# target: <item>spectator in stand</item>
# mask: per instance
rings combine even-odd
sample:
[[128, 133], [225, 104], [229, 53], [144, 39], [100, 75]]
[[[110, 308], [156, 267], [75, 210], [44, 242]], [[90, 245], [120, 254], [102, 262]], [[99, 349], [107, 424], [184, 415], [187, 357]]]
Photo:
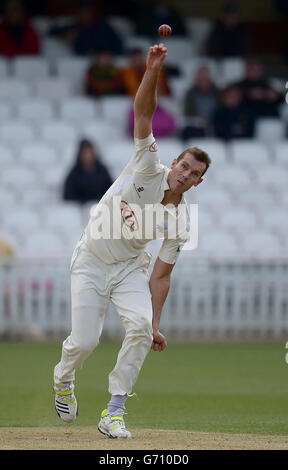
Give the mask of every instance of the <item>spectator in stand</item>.
[[146, 4], [139, 8], [137, 16], [135, 19], [136, 33], [138, 35], [153, 37], [157, 36], [158, 27], [162, 24], [169, 24], [171, 27], [173, 32], [173, 36], [187, 36], [187, 31], [184, 20], [179, 12], [172, 6], [170, 4], [169, 0], [157, 0], [148, 4]]
[[92, 143], [88, 139], [83, 139], [80, 143], [76, 158], [76, 162], [65, 179], [63, 194], [63, 199], [67, 201], [75, 201], [81, 204], [91, 201], [99, 201], [103, 195], [111, 185], [113, 181], [108, 171], [105, 166], [101, 161], [98, 153]]
[[263, 64], [258, 59], [251, 58], [246, 61], [245, 68], [245, 79], [235, 84], [240, 87], [243, 94], [243, 97], [246, 102], [253, 110], [257, 117], [265, 117], [269, 116], [274, 117], [279, 117], [279, 107], [283, 102], [284, 97], [270, 85], [269, 79], [265, 76]]
[[255, 117], [253, 110], [247, 103], [243, 101], [243, 94], [239, 86], [231, 85], [222, 91], [221, 102], [214, 115], [214, 131], [216, 137], [227, 140], [238, 138], [254, 138]]
[[[288, 0], [274, 0], [275, 5], [276, 9], [283, 19], [284, 25], [287, 25], [288, 17]], [[283, 51], [284, 59], [287, 66], [288, 63], [288, 29], [286, 26], [283, 36]]]
[[233, 3], [229, 3], [224, 6], [222, 14], [219, 20], [217, 20], [208, 37], [206, 45], [206, 54], [211, 57], [219, 59], [219, 58], [241, 56], [241, 57], [249, 55], [251, 52], [251, 40], [249, 32], [241, 22], [239, 11], [237, 6]]
[[40, 44], [38, 36], [36, 32], [31, 25], [29, 19], [25, 14], [24, 8], [19, 0], [10, 0], [6, 3], [4, 12], [3, 19], [0, 23], [0, 55], [10, 58], [23, 55], [38, 55], [40, 52]]
[[181, 138], [184, 140], [195, 137], [211, 136], [213, 132], [213, 118], [218, 102], [218, 98], [219, 92], [213, 81], [209, 67], [203, 66], [197, 70], [193, 86], [187, 90], [184, 99], [184, 108], [183, 112], [185, 119], [185, 125], [181, 132]]
[[[130, 64], [123, 71], [123, 75], [125, 90], [127, 94], [134, 97], [140, 85], [143, 76], [146, 69], [146, 58], [140, 48], [133, 48], [129, 53]], [[167, 96], [171, 94], [170, 88], [169, 87], [167, 75], [164, 68], [162, 68], [160, 74], [158, 81], [158, 96]]]
[[100, 50], [105, 49], [116, 55], [121, 55], [123, 52], [123, 45], [122, 40], [99, 11], [96, 12], [92, 3], [88, 1], [81, 1], [78, 2], [75, 14], [75, 21], [71, 24], [59, 27], [53, 27], [49, 33], [51, 36], [55, 36], [63, 40], [70, 45], [75, 54], [81, 56], [85, 56]]
[[98, 97], [105, 95], [125, 94], [125, 89], [122, 70], [115, 65], [113, 54], [108, 50], [103, 50], [95, 53], [94, 61], [87, 71], [85, 87], [86, 89], [86, 94], [91, 96]]

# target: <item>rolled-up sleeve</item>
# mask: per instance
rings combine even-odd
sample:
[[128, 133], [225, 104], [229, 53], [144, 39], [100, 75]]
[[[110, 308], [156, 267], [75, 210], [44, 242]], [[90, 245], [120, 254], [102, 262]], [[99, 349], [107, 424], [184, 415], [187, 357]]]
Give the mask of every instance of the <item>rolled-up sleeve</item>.
[[169, 264], [175, 264], [185, 243], [186, 243], [187, 239], [181, 239], [177, 238], [179, 239], [164, 239], [158, 255], [161, 260]]

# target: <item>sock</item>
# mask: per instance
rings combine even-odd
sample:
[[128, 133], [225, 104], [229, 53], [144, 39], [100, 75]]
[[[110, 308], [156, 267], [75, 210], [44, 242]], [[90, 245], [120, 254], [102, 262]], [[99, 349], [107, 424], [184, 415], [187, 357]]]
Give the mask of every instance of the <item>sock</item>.
[[127, 397], [127, 395], [112, 395], [109, 403], [108, 404], [108, 410], [109, 414], [111, 414], [115, 413], [119, 409], [123, 411], [125, 410], [125, 404]]

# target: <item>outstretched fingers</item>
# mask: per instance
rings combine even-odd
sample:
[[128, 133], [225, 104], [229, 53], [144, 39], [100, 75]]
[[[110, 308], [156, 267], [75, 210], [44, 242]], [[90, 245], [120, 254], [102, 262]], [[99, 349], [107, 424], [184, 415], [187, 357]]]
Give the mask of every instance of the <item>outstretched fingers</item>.
[[167, 53], [167, 48], [163, 45], [165, 44], [159, 43], [161, 44], [155, 44], [155, 45], [150, 47], [149, 51], [155, 54], [160, 53]]

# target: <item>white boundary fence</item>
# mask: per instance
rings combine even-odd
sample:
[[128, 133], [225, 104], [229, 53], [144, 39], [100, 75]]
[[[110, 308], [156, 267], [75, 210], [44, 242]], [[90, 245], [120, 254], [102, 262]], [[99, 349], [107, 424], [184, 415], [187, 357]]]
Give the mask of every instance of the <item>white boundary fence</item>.
[[[288, 261], [254, 262], [250, 261], [224, 262], [201, 261], [195, 262], [182, 257], [180, 262], [176, 265], [173, 271], [170, 291], [161, 318], [161, 329], [164, 333], [180, 335], [239, 336], [282, 337], [288, 333]], [[0, 263], [0, 336], [36, 333], [47, 335], [67, 335], [71, 329], [70, 306], [70, 294], [69, 259], [43, 261], [9, 261]], [[105, 319], [103, 334], [109, 336], [122, 336], [124, 331], [115, 309], [110, 306]]]

